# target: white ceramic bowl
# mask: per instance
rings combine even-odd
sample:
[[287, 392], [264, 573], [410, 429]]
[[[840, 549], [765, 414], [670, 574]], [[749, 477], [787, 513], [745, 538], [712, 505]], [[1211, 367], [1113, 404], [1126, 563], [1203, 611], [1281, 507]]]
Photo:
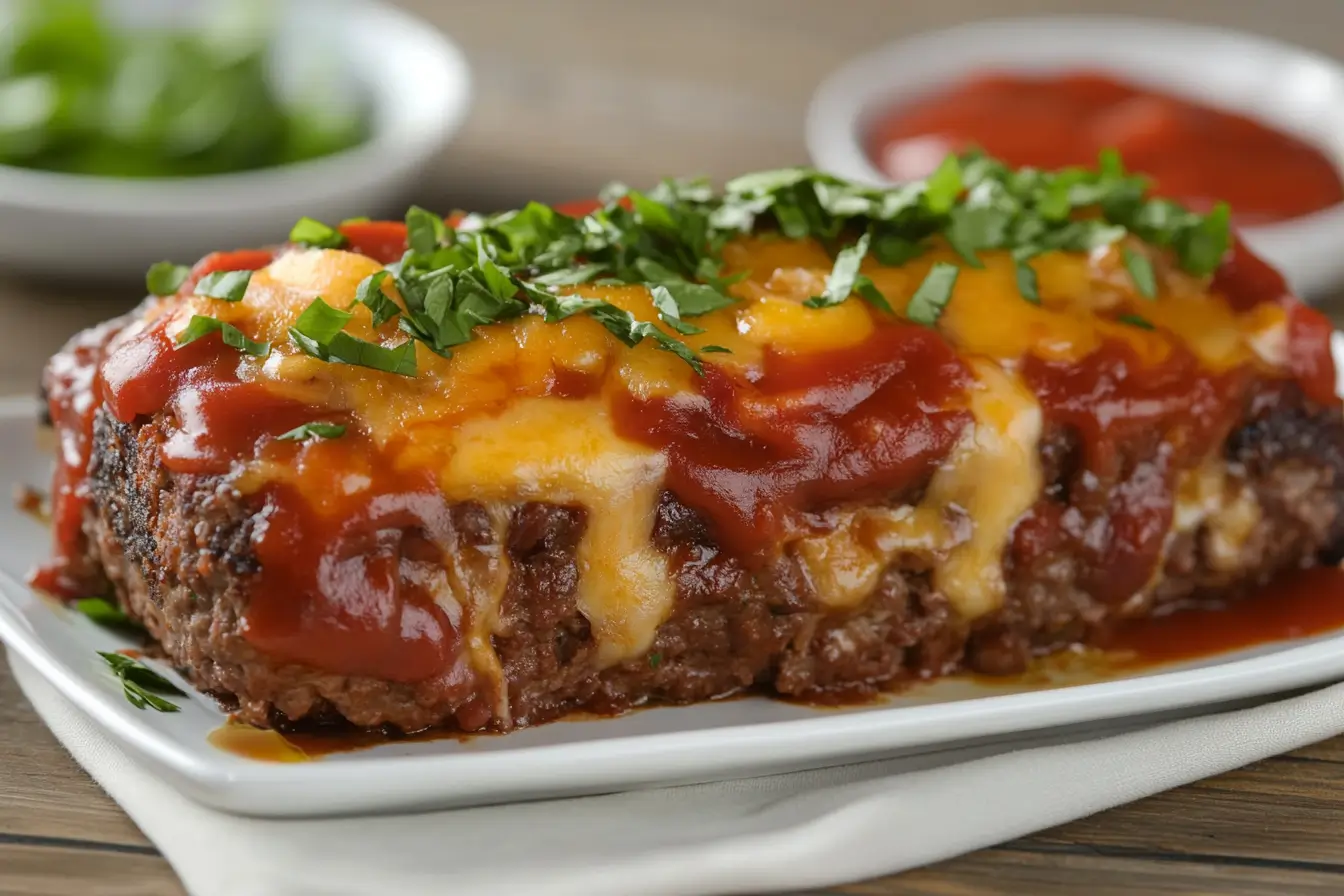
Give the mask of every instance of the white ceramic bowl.
[[[271, 61], [281, 84], [294, 67], [319, 55], [336, 63], [337, 73], [368, 95], [372, 118], [370, 139], [338, 154], [291, 165], [240, 173], [169, 179], [117, 179], [47, 172], [0, 166], [0, 268], [65, 278], [122, 279], [141, 276], [148, 265], [163, 258], [189, 264], [209, 251], [253, 246], [283, 240], [293, 222], [304, 215], [330, 221], [385, 210], [404, 193], [463, 120], [470, 102], [468, 66], [457, 47], [426, 23], [376, 0], [290, 0], [276, 6], [278, 30]], [[208, 11], [208, 3], [183, 0], [105, 0], [109, 16], [128, 27], [171, 24], [186, 26]]]
[[[1306, 139], [1344, 170], [1344, 65], [1298, 47], [1224, 29], [1133, 18], [1067, 16], [987, 21], [930, 33], [894, 43], [855, 59], [826, 79], [813, 96], [806, 124], [807, 145], [814, 165], [842, 176], [878, 183], [888, 180], [869, 159], [862, 141], [876, 117], [902, 102], [949, 85], [973, 73], [986, 71], [1039, 72], [1084, 69], [1110, 73], [1120, 78], [1254, 117], [1271, 127]], [[1344, 287], [1344, 204], [1308, 216], [1244, 231], [1246, 240], [1287, 275], [1296, 290], [1310, 298]]]

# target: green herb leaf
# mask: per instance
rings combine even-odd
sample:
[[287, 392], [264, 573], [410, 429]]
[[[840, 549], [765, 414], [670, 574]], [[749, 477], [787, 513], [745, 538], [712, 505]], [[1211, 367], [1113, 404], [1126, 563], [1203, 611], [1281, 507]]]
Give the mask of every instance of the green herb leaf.
[[545, 286], [558, 286], [577, 285], [589, 282], [595, 277], [606, 269], [605, 265], [598, 263], [585, 263], [568, 269], [564, 268], [532, 278], [532, 282]]
[[207, 274], [198, 281], [194, 289], [194, 295], [212, 298], [230, 302], [238, 302], [244, 298], [253, 271], [239, 270], [241, 271], [220, 271]]
[[868, 276], [860, 274], [855, 279], [855, 291], [862, 299], [882, 312], [894, 315], [894, 311], [884, 296]]
[[945, 214], [951, 210], [963, 188], [961, 160], [955, 155], [948, 155], [924, 183], [924, 205], [933, 214]]
[[1218, 269], [1231, 246], [1231, 208], [1225, 203], [1218, 203], [1207, 216], [1194, 222], [1177, 235], [1174, 241], [1180, 262], [1184, 270], [1197, 276], [1208, 276]]
[[344, 435], [347, 429], [345, 425], [317, 422], [310, 422], [301, 425], [276, 437], [278, 441], [288, 440], [293, 441], [299, 441], [314, 437], [325, 439], [331, 439], [338, 438]]
[[1153, 324], [1138, 314], [1126, 313], [1117, 316], [1116, 321], [1145, 330], [1154, 330], [1155, 328]]
[[1145, 297], [1151, 300], [1157, 298], [1158, 290], [1155, 273], [1149, 258], [1143, 253], [1134, 250], [1127, 245], [1122, 247], [1122, 259], [1132, 281], [1139, 292]]
[[344, 247], [348, 244], [348, 240], [340, 231], [312, 218], [305, 216], [298, 221], [291, 230], [288, 238], [291, 243], [315, 248], [330, 249], [339, 249]]
[[1036, 270], [1024, 259], [1016, 262], [1016, 280], [1018, 289], [1023, 298], [1033, 304], [1039, 305], [1041, 301], [1039, 294]]
[[341, 332], [353, 316], [350, 312], [334, 308], [319, 296], [312, 301], [296, 320], [293, 328], [309, 339], [319, 344], [325, 345]]
[[927, 248], [922, 244], [893, 232], [878, 233], [873, 242], [872, 249], [872, 255], [880, 264], [888, 266], [900, 266], [922, 255]]
[[167, 260], [153, 264], [148, 270], [146, 277], [146, 284], [150, 294], [162, 297], [175, 295], [190, 275], [190, 270], [187, 266], [177, 265]]
[[600, 323], [619, 340], [628, 346], [633, 347], [645, 339], [653, 340], [657, 348], [675, 354], [687, 362], [697, 374], [703, 375], [703, 366], [694, 351], [686, 344], [664, 333], [651, 323], [637, 320], [627, 311], [609, 303], [591, 302], [581, 309]]
[[789, 168], [757, 172], [740, 176], [728, 182], [725, 187], [726, 191], [731, 194], [762, 195], [773, 193], [811, 178], [815, 172], [805, 168]]
[[974, 268], [983, 268], [983, 264], [976, 253], [981, 250], [1003, 246], [1013, 216], [1007, 210], [991, 206], [961, 206], [951, 210], [949, 223], [945, 236], [951, 246]]
[[732, 351], [725, 347], [717, 345], [705, 345], [700, 348], [701, 353], [732, 353]]
[[393, 348], [359, 339], [341, 331], [352, 315], [328, 305], [321, 297], [317, 297], [304, 311], [289, 332], [292, 342], [305, 353], [331, 363], [343, 363], [410, 377], [416, 376], [416, 359], [414, 342], [409, 340]]
[[926, 326], [934, 326], [951, 298], [960, 269], [955, 265], [944, 262], [939, 262], [934, 264], [911, 298], [907, 306], [905, 315], [910, 321]]
[[99, 625], [115, 628], [140, 628], [139, 624], [125, 613], [115, 603], [105, 598], [97, 597], [79, 599], [74, 602], [75, 609]]
[[829, 307], [844, 302], [854, 291], [863, 257], [867, 254], [871, 237], [865, 232], [854, 245], [841, 250], [837, 255], [822, 295], [809, 298], [803, 304], [808, 307], [817, 308]]
[[98, 655], [104, 660], [122, 685], [125, 698], [138, 709], [151, 708], [160, 712], [178, 712], [180, 707], [158, 695], [162, 694], [186, 696], [184, 692], [158, 673], [134, 659], [118, 653], [98, 651]]
[[401, 311], [400, 306], [386, 295], [381, 286], [391, 275], [389, 271], [384, 270], [375, 272], [361, 281], [356, 290], [356, 301], [371, 310], [372, 326], [377, 327], [399, 315]]
[[675, 331], [684, 335], [703, 334], [704, 330], [681, 320], [677, 303], [666, 285], [655, 285], [650, 288], [651, 300], [658, 311], [660, 320]]
[[410, 251], [421, 256], [432, 255], [447, 238], [448, 229], [442, 217], [418, 206], [412, 206], [407, 212], [405, 220]]
[[188, 324], [178, 335], [176, 344], [179, 348], [218, 331], [225, 344], [246, 354], [261, 358], [268, 356], [271, 347], [269, 342], [258, 342], [250, 339], [233, 325], [208, 316], [200, 315], [193, 315]]
[[735, 304], [737, 300], [722, 293], [712, 287], [701, 284], [683, 281], [662, 283], [663, 288], [673, 297], [682, 318], [702, 315]]
[[631, 191], [626, 194], [631, 202], [633, 210], [639, 223], [654, 230], [667, 234], [676, 234], [678, 230], [677, 224], [669, 208], [662, 203], [656, 201], [637, 191]]

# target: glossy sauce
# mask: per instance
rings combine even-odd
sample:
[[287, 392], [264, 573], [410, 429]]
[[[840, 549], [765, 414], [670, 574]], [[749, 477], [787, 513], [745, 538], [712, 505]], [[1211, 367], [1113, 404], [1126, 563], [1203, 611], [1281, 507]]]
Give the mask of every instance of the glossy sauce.
[[706, 402], [624, 399], [616, 405], [617, 430], [624, 436], [660, 448], [668, 458], [667, 488], [714, 521], [716, 537], [733, 553], [763, 555], [787, 533], [805, 528], [799, 514], [832, 504], [884, 494], [897, 494], [924, 480], [947, 454], [971, 419], [959, 403], [970, 378], [965, 366], [946, 342], [927, 328], [906, 324], [884, 324], [865, 342], [851, 350], [815, 353], [799, 357], [767, 353], [763, 377], [748, 383], [709, 367], [701, 388]]
[[256, 761], [287, 763], [311, 761], [328, 755], [351, 752], [392, 744], [424, 743], [449, 740], [459, 742], [487, 734], [467, 734], [447, 728], [435, 728], [409, 734], [379, 729], [336, 728], [331, 730], [284, 731], [257, 728], [231, 719], [207, 735], [207, 742], [218, 749], [239, 757]]
[[1198, 210], [1206, 210], [1217, 201], [1228, 201], [1240, 226], [1264, 224], [1307, 215], [1344, 201], [1339, 170], [1322, 152], [1292, 136], [1271, 129], [1251, 119], [1088, 72], [1059, 75], [1037, 76], [991, 74], [981, 76], [885, 114], [871, 130], [868, 141], [870, 155], [887, 174], [899, 180], [925, 176], [950, 152], [977, 146], [1010, 165], [1049, 169], [1093, 164], [1102, 148], [1118, 148], [1130, 169], [1152, 176], [1157, 193], [1173, 197]]
[[1105, 646], [1114, 654], [1124, 656], [1123, 664], [1145, 666], [1195, 659], [1269, 643], [1311, 637], [1344, 628], [1344, 571], [1336, 567], [1318, 567], [1284, 574], [1266, 587], [1243, 599], [1191, 607], [1122, 624]]
[[[1085, 588], [1104, 602], [1119, 603], [1142, 589], [1158, 564], [1173, 517], [1176, 472], [1194, 465], [1222, 442], [1241, 414], [1248, 375], [1242, 368], [1223, 375], [1210, 374], [1186, 351], [1177, 348], [1163, 364], [1144, 364], [1127, 344], [1111, 343], [1079, 362], [1058, 363], [1027, 358], [1023, 375], [1039, 399], [1046, 421], [1076, 434], [1081, 443], [1081, 464], [1094, 478], [1076, 483], [1066, 502], [1056, 505], [1046, 498], [1018, 533], [1019, 558], [1029, 561], [1069, 548], [1089, 560]], [[1169, 447], [1140, 475], [1126, 476], [1123, 448], [1160, 434]], [[1076, 505], [1094, 506], [1103, 500], [1109, 536], [1098, 544], [1097, 533], [1076, 517]], [[1095, 494], [1079, 494], [1090, 480], [1099, 484]], [[1041, 520], [1048, 522], [1046, 535], [1040, 527]], [[1109, 485], [1123, 478], [1120, 488]]]

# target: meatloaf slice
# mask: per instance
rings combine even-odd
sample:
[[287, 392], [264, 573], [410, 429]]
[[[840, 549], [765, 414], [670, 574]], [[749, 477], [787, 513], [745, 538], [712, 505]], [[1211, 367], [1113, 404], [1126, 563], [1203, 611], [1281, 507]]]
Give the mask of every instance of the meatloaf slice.
[[[1344, 543], [1344, 421], [1288, 390], [1237, 428], [1222, 457], [1236, 500], [1219, 505], [1170, 541], [1159, 585], [1137, 600], [1111, 605], [1095, 599], [1083, 585], [1087, 556], [1075, 547], [1025, 564], [1011, 551], [1004, 558], [1009, 595], [1001, 610], [968, 622], [931, 585], [926, 564], [911, 556], [890, 563], [869, 595], [854, 608], [837, 613], [818, 600], [803, 563], [790, 553], [761, 568], [719, 549], [704, 519], [667, 490], [661, 495], [654, 532], [656, 547], [670, 558], [676, 582], [675, 606], [644, 656], [604, 668], [594, 663], [595, 644], [574, 599], [580, 575], [574, 555], [587, 523], [582, 506], [527, 501], [513, 507], [500, 545], [480, 503], [454, 504], [453, 522], [474, 548], [507, 551], [511, 570], [493, 638], [507, 692], [506, 700], [452, 679], [405, 683], [367, 676], [335, 674], [301, 664], [277, 662], [250, 646], [244, 622], [251, 580], [259, 571], [251, 540], [267, 511], [219, 477], [169, 473], [159, 461], [159, 448], [171, 429], [161, 418], [125, 425], [100, 412], [95, 422], [91, 472], [93, 499], [85, 524], [92, 561], [104, 569], [126, 611], [143, 623], [171, 660], [199, 687], [236, 704], [239, 717], [257, 725], [339, 721], [412, 730], [450, 722], [464, 730], [503, 729], [542, 722], [574, 709], [611, 712], [650, 702], [693, 702], [752, 688], [799, 697], [868, 692], [906, 680], [967, 669], [996, 674], [1022, 670], [1033, 655], [1098, 637], [1113, 621], [1192, 599], [1239, 593], [1263, 583], [1278, 571], [1336, 557]], [[1045, 492], [1063, 494], [1079, 474], [1060, 458], [1070, 450], [1068, 438], [1057, 433], [1040, 446], [1050, 477]], [[1228, 529], [1239, 526], [1236, 550], [1228, 552]], [[1141, 475], [1146, 458], [1133, 458], [1132, 475]]]

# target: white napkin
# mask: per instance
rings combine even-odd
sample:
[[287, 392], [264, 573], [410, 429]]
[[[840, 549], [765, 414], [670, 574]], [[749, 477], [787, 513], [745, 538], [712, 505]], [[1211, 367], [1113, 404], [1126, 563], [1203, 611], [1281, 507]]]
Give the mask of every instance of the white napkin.
[[944, 750], [827, 770], [631, 793], [409, 815], [319, 820], [265, 820], [227, 815], [193, 803], [139, 767], [27, 665], [10, 654], [17, 682], [59, 739], [163, 852], [193, 896], [367, 896], [371, 894], [526, 894], [530, 896], [697, 896], [801, 890], [892, 873], [995, 844], [1344, 733], [1344, 684], [1236, 711], [1164, 723], [1116, 734], [1117, 724]]

